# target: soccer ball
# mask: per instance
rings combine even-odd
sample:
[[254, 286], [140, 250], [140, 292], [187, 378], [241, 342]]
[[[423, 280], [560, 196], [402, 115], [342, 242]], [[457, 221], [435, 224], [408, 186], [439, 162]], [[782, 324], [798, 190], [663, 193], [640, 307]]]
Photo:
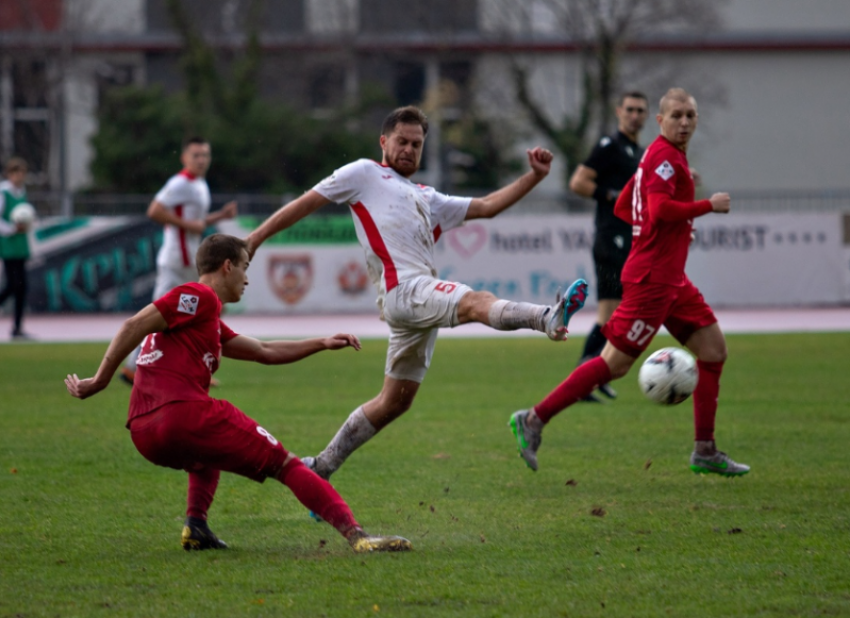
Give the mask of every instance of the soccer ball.
[[657, 403], [669, 405], [678, 404], [686, 400], [696, 388], [698, 376], [695, 360], [689, 353], [680, 348], [667, 347], [656, 351], [646, 359], [640, 369], [638, 380], [639, 386], [648, 399]]
[[31, 204], [24, 202], [14, 207], [10, 214], [10, 218], [11, 222], [23, 226], [28, 229], [34, 222], [36, 218], [36, 213], [35, 209]]

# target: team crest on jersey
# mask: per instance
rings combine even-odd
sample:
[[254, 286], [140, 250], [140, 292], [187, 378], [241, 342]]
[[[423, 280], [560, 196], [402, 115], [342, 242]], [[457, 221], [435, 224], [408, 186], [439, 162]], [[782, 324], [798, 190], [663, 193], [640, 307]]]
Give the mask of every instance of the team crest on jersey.
[[194, 295], [186, 294], [181, 294], [178, 304], [177, 311], [195, 316], [199, 301], [199, 297]]
[[267, 275], [270, 286], [277, 296], [287, 304], [296, 304], [302, 299], [312, 286], [313, 272], [312, 257], [309, 253], [299, 255], [274, 255], [269, 258]]
[[364, 266], [359, 261], [351, 260], [341, 267], [338, 274], [337, 278], [340, 289], [344, 294], [352, 296], [357, 296], [365, 291], [369, 283], [369, 279], [368, 274]]
[[662, 177], [666, 181], [670, 179], [675, 173], [673, 166], [666, 160], [656, 168], [655, 173]]

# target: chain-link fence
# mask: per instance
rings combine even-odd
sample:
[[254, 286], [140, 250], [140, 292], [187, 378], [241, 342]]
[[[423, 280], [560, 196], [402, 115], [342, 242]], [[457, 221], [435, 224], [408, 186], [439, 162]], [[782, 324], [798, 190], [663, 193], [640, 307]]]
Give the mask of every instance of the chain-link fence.
[[[140, 194], [86, 194], [66, 195], [56, 192], [30, 192], [29, 197], [40, 216], [102, 216], [143, 215], [153, 196]], [[739, 191], [733, 193], [733, 212], [831, 212], [850, 211], [850, 189], [822, 191]], [[594, 203], [571, 194], [543, 193], [538, 191], [524, 198], [521, 206], [513, 210], [513, 214], [585, 213], [593, 211]], [[230, 200], [238, 200], [240, 215], [267, 216], [295, 196], [291, 195], [246, 194], [214, 194], [212, 198], [212, 210], [217, 209]], [[336, 205], [329, 205], [321, 210], [321, 214], [335, 214], [346, 212], [346, 208]]]

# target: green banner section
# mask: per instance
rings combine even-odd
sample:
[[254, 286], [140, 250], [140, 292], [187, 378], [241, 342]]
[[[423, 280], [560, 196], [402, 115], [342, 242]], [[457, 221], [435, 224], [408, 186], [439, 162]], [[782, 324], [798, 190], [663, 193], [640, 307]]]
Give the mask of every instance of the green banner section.
[[[323, 216], [310, 216], [303, 219], [290, 228], [279, 233], [265, 241], [264, 245], [319, 244], [357, 244], [358, 242], [353, 221], [350, 215], [327, 215]], [[242, 228], [249, 231], [255, 228], [264, 221], [266, 217], [255, 217], [243, 216], [238, 218], [238, 225]]]

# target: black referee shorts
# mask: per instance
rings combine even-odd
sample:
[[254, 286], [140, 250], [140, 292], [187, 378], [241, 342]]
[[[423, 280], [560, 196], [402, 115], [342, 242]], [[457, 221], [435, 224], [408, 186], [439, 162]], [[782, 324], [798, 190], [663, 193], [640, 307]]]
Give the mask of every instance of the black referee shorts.
[[597, 234], [593, 247], [593, 256], [597, 280], [597, 300], [618, 300], [622, 299], [623, 290], [620, 278], [622, 270], [629, 253], [631, 238], [620, 235], [607, 235]]

